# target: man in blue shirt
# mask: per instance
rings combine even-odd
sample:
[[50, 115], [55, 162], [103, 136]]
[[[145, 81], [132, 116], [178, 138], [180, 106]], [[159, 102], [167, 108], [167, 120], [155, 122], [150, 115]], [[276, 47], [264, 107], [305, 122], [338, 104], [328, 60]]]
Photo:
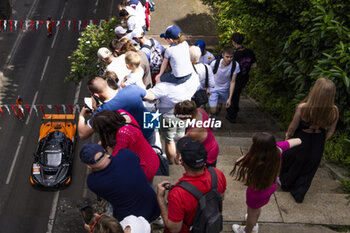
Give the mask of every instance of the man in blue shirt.
[[88, 108], [84, 107], [82, 109], [79, 116], [78, 127], [78, 133], [80, 138], [85, 139], [91, 136], [94, 132], [89, 123], [94, 116], [99, 112], [107, 110], [114, 111], [122, 109], [130, 113], [135, 119], [138, 123], [143, 134], [147, 141], [152, 145], [154, 144], [155, 138], [153, 129], [143, 129], [143, 113], [148, 111], [143, 104], [143, 99], [146, 95], [146, 91], [136, 85], [130, 85], [122, 89], [112, 89], [105, 78], [97, 76], [92, 79], [88, 81], [87, 86], [91, 94], [100, 100], [102, 104], [98, 109], [94, 111], [92, 116], [87, 122], [86, 119]]
[[158, 218], [160, 211], [157, 201], [156, 193], [147, 181], [145, 174], [140, 165], [139, 157], [132, 151], [128, 149], [122, 149], [114, 156], [107, 155], [104, 150], [100, 145], [93, 143], [87, 143], [82, 146], [80, 153], [80, 158], [82, 162], [86, 164], [89, 169], [91, 169], [91, 173], [88, 175], [87, 182], [89, 189], [99, 196], [111, 203], [113, 207], [113, 214], [120, 222], [129, 215], [142, 216], [149, 222], [151, 222]]

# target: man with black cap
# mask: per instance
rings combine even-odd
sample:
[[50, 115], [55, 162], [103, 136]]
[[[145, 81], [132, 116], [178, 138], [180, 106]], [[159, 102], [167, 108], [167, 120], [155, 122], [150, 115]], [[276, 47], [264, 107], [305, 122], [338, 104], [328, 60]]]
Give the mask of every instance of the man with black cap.
[[[171, 186], [170, 182], [164, 181], [159, 183], [157, 189], [157, 198], [161, 211], [161, 215], [164, 221], [166, 228], [171, 232], [190, 232], [189, 228], [193, 223], [194, 218], [198, 203], [198, 200], [190, 193], [182, 188], [183, 187], [175, 186], [170, 190], [167, 198], [168, 200], [168, 206], [166, 205], [165, 198], [165, 189]], [[211, 175], [205, 166], [207, 157], [207, 152], [203, 145], [199, 142], [194, 141], [190, 138], [184, 137], [177, 142], [177, 154], [176, 159], [178, 164], [180, 164], [184, 167], [185, 171], [182, 178], [180, 178], [177, 184], [182, 181], [186, 181], [190, 183], [200, 190], [203, 193], [207, 193], [211, 188]], [[217, 188], [223, 199], [226, 188], [226, 179], [222, 171], [216, 168], [213, 168], [217, 175]]]
[[148, 182], [144, 172], [141, 167], [139, 157], [132, 151], [128, 149], [122, 149], [114, 157], [106, 155], [104, 150], [100, 145], [93, 143], [85, 143], [81, 149], [80, 154], [81, 161], [86, 164], [91, 171], [87, 179], [87, 184], [90, 190], [100, 197], [110, 202], [113, 207], [113, 214], [120, 222], [129, 215], [142, 216], [149, 222], [151, 222], [158, 218], [160, 212], [156, 197], [156, 194]]

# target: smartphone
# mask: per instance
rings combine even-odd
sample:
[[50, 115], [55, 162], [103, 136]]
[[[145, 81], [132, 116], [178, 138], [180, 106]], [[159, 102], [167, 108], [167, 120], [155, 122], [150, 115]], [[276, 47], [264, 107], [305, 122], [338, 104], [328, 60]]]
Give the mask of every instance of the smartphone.
[[88, 109], [89, 107], [89, 110], [92, 110], [93, 109], [92, 104], [92, 98], [90, 97], [85, 97], [84, 100], [85, 105]]
[[89, 224], [93, 216], [93, 210], [91, 206], [90, 205], [86, 205], [88, 206], [85, 206], [81, 208], [80, 207], [80, 211], [84, 220], [85, 223], [88, 224]]

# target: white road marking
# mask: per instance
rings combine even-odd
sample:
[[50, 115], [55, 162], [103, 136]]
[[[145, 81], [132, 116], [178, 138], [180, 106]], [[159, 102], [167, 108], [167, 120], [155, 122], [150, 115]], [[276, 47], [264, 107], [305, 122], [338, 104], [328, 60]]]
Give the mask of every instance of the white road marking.
[[63, 18], [63, 14], [64, 15], [66, 9], [66, 5], [65, 5], [61, 15], [60, 20], [64, 19]]
[[97, 10], [97, 5], [98, 7], [99, 0], [96, 0], [95, 5], [95, 7], [93, 11], [93, 14], [96, 14]]
[[[10, 65], [14, 56], [13, 56], [16, 51], [17, 50], [21, 40], [23, 36], [23, 32], [20, 32], [16, 39], [16, 40], [13, 47], [12, 48], [9, 55], [8, 56], [4, 66], [2, 70], [4, 70], [5, 71], [7, 66]], [[37, 4], [39, 0], [35, 0], [30, 9], [26, 17], [26, 19], [28, 19], [32, 18], [33, 12], [34, 14], [34, 9]]]
[[58, 29], [56, 26], [56, 30], [55, 34], [54, 39], [51, 45], [51, 50], [53, 48], [56, 41], [56, 39], [58, 35]]
[[[33, 113], [33, 109], [31, 107], [30, 112], [29, 116], [28, 116], [26, 121], [25, 124], [28, 125], [30, 118], [31, 114]], [[35, 103], [38, 95], [38, 91], [37, 90], [34, 96], [34, 98], [31, 105], [32, 107]]]
[[44, 68], [41, 75], [40, 82], [43, 80], [44, 75], [46, 71], [47, 66], [50, 59], [50, 56], [48, 56], [45, 63]]
[[23, 138], [25, 137], [21, 136], [16, 152], [11, 166], [8, 176], [6, 180], [6, 184], [10, 184], [9, 183], [11, 179], [12, 175], [15, 165], [16, 162], [18, 157], [19, 153], [23, 140]]
[[59, 195], [60, 191], [56, 191], [54, 196], [52, 204], [47, 227], [47, 232], [45, 233], [50, 233], [52, 232], [55, 218], [57, 205], [59, 197]]
[[[59, 26], [55, 28], [57, 29], [56, 30], [55, 34], [54, 39], [51, 45], [51, 50], [53, 48], [57, 38], [59, 29], [57, 28], [59, 27], [61, 26]], [[66, 9], [66, 4], [63, 9], [62, 13], [60, 17], [60, 20], [62, 20], [64, 14]]]
[[26, 18], [27, 19], [32, 18], [32, 15], [34, 11], [32, 10], [34, 10], [34, 6], [37, 4], [38, 0], [35, 0], [30, 9]]

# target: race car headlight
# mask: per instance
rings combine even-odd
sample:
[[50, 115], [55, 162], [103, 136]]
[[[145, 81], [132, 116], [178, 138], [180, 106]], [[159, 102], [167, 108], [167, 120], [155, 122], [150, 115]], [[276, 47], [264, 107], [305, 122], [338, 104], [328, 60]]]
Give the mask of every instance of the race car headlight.
[[34, 182], [32, 177], [31, 175], [30, 180], [31, 184], [34, 185]]
[[65, 185], [68, 185], [70, 183], [71, 179], [70, 175], [65, 183]]

